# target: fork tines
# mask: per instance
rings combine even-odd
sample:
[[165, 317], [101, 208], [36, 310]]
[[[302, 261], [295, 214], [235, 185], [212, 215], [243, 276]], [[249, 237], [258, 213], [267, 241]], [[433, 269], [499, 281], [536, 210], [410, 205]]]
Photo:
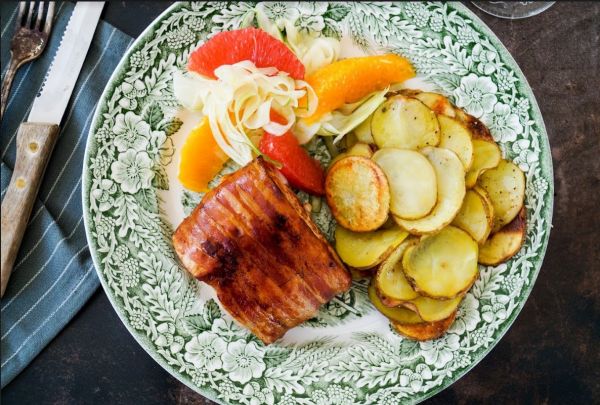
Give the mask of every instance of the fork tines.
[[[16, 20], [17, 28], [23, 27], [24, 28], [40, 31], [42, 27], [42, 21], [44, 21], [43, 32], [48, 35], [49, 35], [52, 25], [54, 13], [55, 5], [54, 1], [47, 2], [41, 1], [38, 2], [37, 12], [36, 13], [35, 1], [21, 1], [19, 5], [19, 11]], [[44, 11], [47, 3], [47, 8], [44, 20]], [[34, 17], [35, 14], [35, 22], [32, 24]]]

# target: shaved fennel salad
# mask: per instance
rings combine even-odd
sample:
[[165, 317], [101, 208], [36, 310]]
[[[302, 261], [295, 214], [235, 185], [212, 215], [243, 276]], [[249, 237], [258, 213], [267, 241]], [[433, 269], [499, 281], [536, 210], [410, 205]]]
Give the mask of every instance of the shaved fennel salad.
[[[404, 58], [393, 54], [340, 59], [341, 45], [338, 39], [318, 36], [300, 31], [292, 21], [269, 22], [259, 4], [255, 10], [255, 18], [258, 28], [250, 27], [216, 34], [191, 53], [186, 69], [174, 73], [173, 82], [174, 95], [181, 105], [191, 111], [200, 112], [206, 119], [204, 133], [208, 130], [221, 151], [240, 166], [246, 165], [256, 156], [263, 155], [282, 165], [282, 172], [295, 187], [317, 195], [323, 195], [323, 187], [314, 185], [324, 182], [324, 170], [301, 148], [317, 136], [325, 137], [330, 147], [365, 122], [384, 101], [390, 87], [414, 76], [413, 68]], [[311, 173], [312, 178], [305, 184], [300, 173]], [[186, 187], [197, 191], [206, 187], [190, 187], [182, 181]], [[185, 156], [194, 156], [188, 150]], [[186, 178], [195, 176], [188, 173]], [[202, 178], [210, 177], [203, 173]]]

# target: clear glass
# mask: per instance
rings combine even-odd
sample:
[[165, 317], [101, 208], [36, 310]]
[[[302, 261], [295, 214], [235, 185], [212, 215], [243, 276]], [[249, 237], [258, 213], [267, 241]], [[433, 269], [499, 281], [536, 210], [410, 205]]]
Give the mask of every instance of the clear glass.
[[530, 17], [538, 14], [546, 10], [554, 4], [554, 1], [471, 1], [475, 6], [487, 13], [501, 18], [512, 19], [518, 19]]

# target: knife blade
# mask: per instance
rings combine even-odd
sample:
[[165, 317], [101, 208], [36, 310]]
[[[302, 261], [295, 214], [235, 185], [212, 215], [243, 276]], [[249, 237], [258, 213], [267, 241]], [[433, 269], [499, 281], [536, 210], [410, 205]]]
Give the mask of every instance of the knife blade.
[[66, 108], [86, 56], [105, 2], [77, 2], [67, 25], [60, 44], [53, 61], [48, 71], [41, 91], [35, 99], [28, 117], [27, 122], [39, 122], [59, 124]]
[[0, 298], [4, 294], [27, 224], [47, 164], [59, 134], [59, 125], [67, 106], [91, 43], [103, 7], [105, 2], [77, 2], [64, 32], [60, 44], [43, 83], [41, 90], [34, 100], [27, 122], [21, 123], [17, 134], [15, 167], [1, 207], [1, 219]]

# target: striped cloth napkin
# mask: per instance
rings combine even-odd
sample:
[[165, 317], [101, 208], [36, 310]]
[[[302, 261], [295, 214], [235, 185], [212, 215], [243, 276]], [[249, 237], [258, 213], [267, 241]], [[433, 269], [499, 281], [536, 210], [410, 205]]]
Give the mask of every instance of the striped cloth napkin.
[[[5, 295], [1, 301], [1, 386], [3, 387], [28, 365], [32, 360], [58, 333], [84, 304], [99, 285], [87, 244], [82, 217], [81, 175], [85, 145], [93, 114], [103, 89], [118, 62], [134, 40], [101, 20], [98, 27], [61, 124], [61, 133], [46, 171]], [[27, 118], [32, 102], [42, 83], [45, 74], [56, 51], [74, 6], [69, 2], [61, 2], [57, 7], [56, 19], [48, 46], [40, 58], [21, 67], [15, 78], [1, 127], [0, 145], [1, 165], [1, 193], [3, 198], [7, 188], [15, 162], [15, 139], [18, 125]], [[14, 30], [18, 2], [2, 2], [0, 18], [1, 36], [1, 70], [3, 79], [9, 62], [10, 41]]]

